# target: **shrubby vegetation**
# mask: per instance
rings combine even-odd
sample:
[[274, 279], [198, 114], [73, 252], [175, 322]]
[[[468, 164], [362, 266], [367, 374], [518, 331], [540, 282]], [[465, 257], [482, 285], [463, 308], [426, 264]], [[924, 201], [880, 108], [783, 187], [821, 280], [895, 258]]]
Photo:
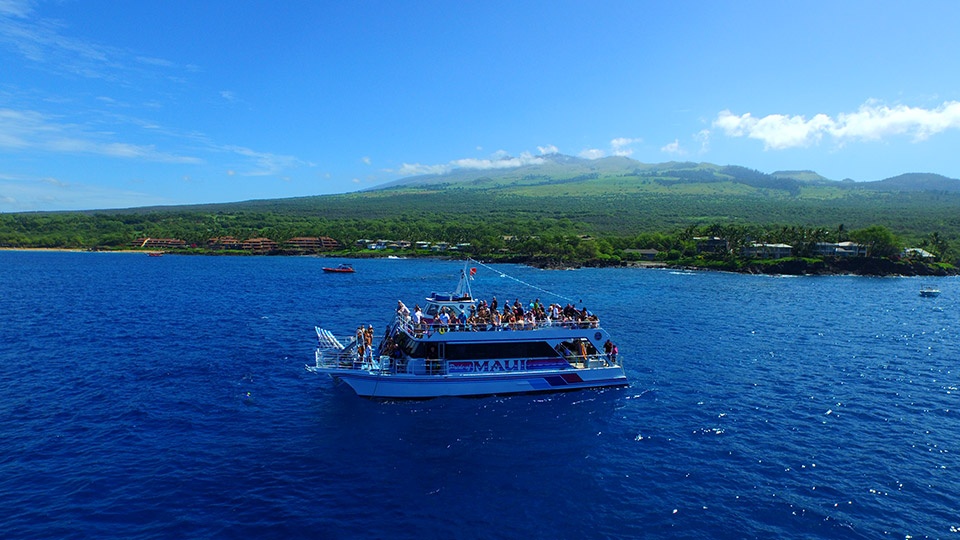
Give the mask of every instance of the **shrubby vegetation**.
[[[491, 258], [541, 261], [545, 264], [617, 264], [641, 259], [634, 249], [657, 249], [659, 261], [740, 269], [757, 261], [743, 261], [735, 255], [752, 242], [793, 245], [795, 257], [811, 258], [816, 242], [854, 241], [866, 245], [874, 257], [896, 257], [904, 247], [920, 247], [934, 254], [940, 262], [954, 263], [960, 255], [960, 194], [949, 192], [891, 192], [843, 189], [830, 185], [810, 184], [729, 167], [716, 169], [704, 180], [697, 171], [650, 172], [609, 177], [586, 173], [558, 181], [535, 175], [520, 176], [514, 182], [485, 178], [466, 183], [402, 187], [343, 195], [258, 201], [229, 204], [81, 212], [0, 214], [0, 247], [57, 247], [83, 249], [120, 249], [141, 237], [178, 238], [202, 251], [209, 238], [231, 236], [241, 240], [264, 236], [280, 243], [299, 236], [330, 236], [345, 246], [338, 254], [360, 254], [357, 239], [469, 243], [466, 254]], [[697, 254], [695, 237], [718, 236], [730, 241], [730, 253], [711, 255]]]

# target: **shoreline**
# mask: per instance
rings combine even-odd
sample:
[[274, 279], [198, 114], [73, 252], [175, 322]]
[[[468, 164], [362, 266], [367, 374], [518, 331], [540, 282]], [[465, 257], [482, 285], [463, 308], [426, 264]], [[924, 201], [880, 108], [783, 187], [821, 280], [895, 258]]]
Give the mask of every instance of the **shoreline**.
[[[495, 263], [522, 264], [536, 268], [554, 270], [566, 270], [582, 268], [619, 268], [664, 269], [688, 271], [716, 271], [760, 275], [813, 276], [848, 275], [882, 277], [943, 277], [960, 275], [960, 268], [919, 261], [897, 261], [879, 258], [857, 258], [830, 260], [792, 258], [760, 262], [745, 261], [742, 266], [730, 261], [705, 261], [705, 265], [691, 264], [673, 264], [663, 261], [614, 261], [598, 259], [576, 262], [566, 262], [519, 255], [510, 257], [488, 259]], [[0, 251], [45, 252], [52, 253], [81, 253], [160, 254], [179, 255], [184, 254], [205, 256], [225, 255], [221, 253], [182, 253], [177, 251], [125, 249], [42, 248], [34, 247], [0, 247]], [[307, 256], [323, 258], [369, 259], [386, 259], [388, 255], [360, 253], [349, 254], [313, 253], [295, 253], [250, 254], [229, 253], [229, 255], [246, 256]], [[407, 254], [404, 258], [456, 259], [449, 256]]]
[[145, 254], [153, 252], [157, 252], [160, 250], [146, 251], [126, 249], [110, 250], [98, 250], [78, 248], [61, 248], [9, 247], [0, 247], [0, 251], [13, 251], [36, 252], [49, 252], [54, 253], [58, 252], [67, 253], [116, 253], [137, 254], [135, 253]]

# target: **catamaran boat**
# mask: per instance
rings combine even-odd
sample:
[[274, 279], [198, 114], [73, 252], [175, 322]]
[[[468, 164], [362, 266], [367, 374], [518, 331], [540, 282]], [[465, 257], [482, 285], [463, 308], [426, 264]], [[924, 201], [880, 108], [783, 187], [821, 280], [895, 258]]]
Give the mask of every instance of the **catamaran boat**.
[[424, 308], [412, 312], [399, 300], [395, 318], [376, 345], [360, 331], [350, 338], [338, 338], [324, 328], [316, 327], [318, 344], [313, 365], [306, 365], [309, 371], [328, 374], [336, 381], [344, 382], [360, 396], [386, 398], [429, 398], [443, 396], [472, 396], [543, 392], [621, 386], [628, 384], [618, 351], [597, 317], [583, 308], [551, 306], [506, 306], [503, 316], [491, 314], [497, 309], [473, 296], [469, 283], [477, 269], [464, 267], [456, 291], [448, 294], [433, 293], [425, 299]]

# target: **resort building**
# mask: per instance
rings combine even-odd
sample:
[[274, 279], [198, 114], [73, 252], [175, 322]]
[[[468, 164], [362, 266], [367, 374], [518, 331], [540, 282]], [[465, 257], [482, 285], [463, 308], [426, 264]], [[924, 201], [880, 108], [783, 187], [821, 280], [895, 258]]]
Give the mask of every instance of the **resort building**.
[[131, 244], [132, 247], [140, 248], [157, 249], [184, 248], [188, 246], [185, 241], [179, 239], [163, 238], [153, 238], [145, 237], [134, 240]]
[[902, 258], [912, 259], [931, 260], [936, 258], [935, 255], [921, 248], [905, 248], [901, 254]]
[[856, 243], [847, 241], [838, 243], [820, 242], [815, 243], [813, 249], [813, 255], [818, 256], [849, 257], [867, 257], [867, 247]]
[[274, 241], [268, 238], [252, 238], [243, 242], [242, 247], [243, 250], [251, 251], [255, 253], [266, 253], [274, 251], [278, 249], [278, 244]]
[[722, 254], [730, 251], [729, 240], [717, 237], [695, 237], [697, 253], [718, 253]]
[[637, 256], [640, 260], [651, 261], [655, 260], [659, 251], [655, 249], [623, 249], [624, 253]]
[[207, 240], [207, 248], [213, 250], [241, 250], [242, 248], [243, 242], [236, 238], [231, 236], [225, 236], [221, 237], [215, 237]]
[[771, 259], [783, 258], [792, 256], [792, 251], [793, 247], [787, 244], [777, 243], [753, 243], [741, 249], [741, 254], [746, 257], [753, 257]]
[[296, 237], [290, 239], [284, 243], [284, 246], [289, 249], [306, 252], [315, 252], [333, 250], [339, 248], [339, 243], [335, 240], [329, 237]]

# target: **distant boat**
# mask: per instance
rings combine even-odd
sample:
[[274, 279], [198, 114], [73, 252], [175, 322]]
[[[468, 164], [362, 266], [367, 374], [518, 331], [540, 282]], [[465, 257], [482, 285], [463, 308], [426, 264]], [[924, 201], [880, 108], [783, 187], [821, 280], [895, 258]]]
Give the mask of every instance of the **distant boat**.
[[935, 297], [940, 295], [941, 291], [940, 289], [934, 286], [930, 285], [921, 285], [920, 292], [920, 296], [925, 297]]
[[341, 264], [336, 267], [323, 267], [322, 270], [329, 273], [354, 273], [355, 271], [351, 264]]
[[148, 256], [151, 257], [161, 257], [163, 254], [163, 252], [148, 252]]

